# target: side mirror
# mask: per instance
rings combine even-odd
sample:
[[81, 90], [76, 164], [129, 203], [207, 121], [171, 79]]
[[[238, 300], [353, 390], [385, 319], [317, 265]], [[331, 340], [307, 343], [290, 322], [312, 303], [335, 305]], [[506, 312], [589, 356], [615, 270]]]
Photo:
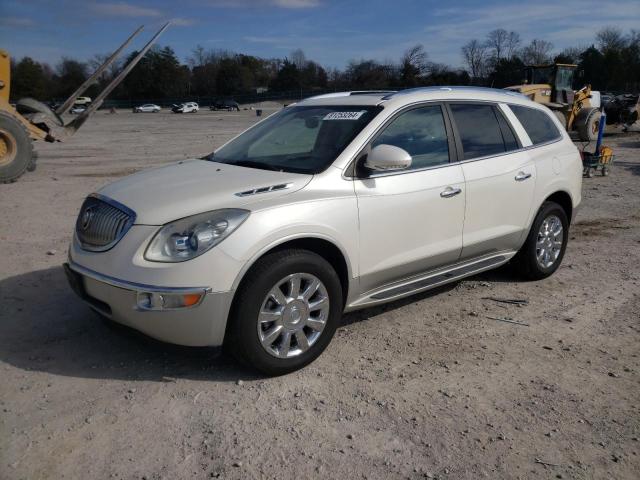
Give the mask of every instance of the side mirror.
[[407, 169], [411, 166], [412, 158], [408, 152], [401, 148], [386, 144], [382, 144], [373, 148], [368, 155], [364, 165], [367, 169], [375, 171], [390, 171]]

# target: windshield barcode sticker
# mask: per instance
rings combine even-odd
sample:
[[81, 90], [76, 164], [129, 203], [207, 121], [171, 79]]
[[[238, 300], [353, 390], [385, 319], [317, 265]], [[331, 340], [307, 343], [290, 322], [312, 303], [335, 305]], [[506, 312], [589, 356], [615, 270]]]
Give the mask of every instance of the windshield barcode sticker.
[[362, 115], [366, 113], [366, 109], [362, 111], [356, 111], [332, 112], [327, 114], [322, 120], [358, 120]]

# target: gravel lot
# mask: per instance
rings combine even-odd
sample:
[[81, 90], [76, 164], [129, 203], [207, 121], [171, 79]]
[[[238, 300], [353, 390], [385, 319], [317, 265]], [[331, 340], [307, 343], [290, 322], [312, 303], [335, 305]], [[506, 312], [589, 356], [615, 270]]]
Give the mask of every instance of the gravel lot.
[[[521, 283], [506, 268], [391, 304], [346, 315], [330, 347], [312, 366], [281, 378], [259, 378], [211, 349], [190, 349], [161, 344], [122, 327], [111, 326], [94, 315], [68, 288], [61, 268], [81, 200], [103, 184], [140, 169], [206, 153], [256, 120], [255, 112], [203, 112], [185, 115], [100, 112], [66, 144], [38, 144], [39, 168], [16, 183], [0, 188], [0, 479], [75, 478], [162, 479], [195, 478], [446, 478], [599, 478], [638, 479], [640, 463], [640, 133], [609, 133], [605, 142], [615, 148], [619, 162], [610, 176], [584, 180], [584, 199], [561, 270], [542, 282]], [[527, 299], [526, 307], [499, 303], [484, 297]], [[528, 326], [502, 322], [487, 317], [511, 318]]]

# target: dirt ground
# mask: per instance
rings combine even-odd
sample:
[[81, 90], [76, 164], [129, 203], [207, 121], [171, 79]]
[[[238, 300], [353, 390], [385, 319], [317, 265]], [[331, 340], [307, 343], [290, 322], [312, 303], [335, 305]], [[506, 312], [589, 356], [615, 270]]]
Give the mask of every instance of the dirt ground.
[[[502, 479], [519, 478], [638, 479], [640, 463], [640, 133], [607, 135], [606, 142], [615, 148], [619, 161], [610, 176], [584, 180], [584, 201], [562, 267], [554, 276], [541, 282], [520, 283], [505, 268], [391, 304], [346, 315], [329, 349], [307, 369], [279, 378], [260, 378], [211, 349], [190, 349], [163, 344], [99, 320], [68, 288], [61, 268], [82, 199], [102, 185], [136, 170], [206, 153], [256, 120], [255, 112], [200, 112], [194, 115], [99, 113], [67, 144], [39, 144], [39, 167], [15, 183], [0, 188], [0, 479], [114, 478], [121, 479], [239, 478]], [[485, 297], [527, 299], [526, 307], [499, 303]], [[488, 319], [510, 317], [526, 326]]]

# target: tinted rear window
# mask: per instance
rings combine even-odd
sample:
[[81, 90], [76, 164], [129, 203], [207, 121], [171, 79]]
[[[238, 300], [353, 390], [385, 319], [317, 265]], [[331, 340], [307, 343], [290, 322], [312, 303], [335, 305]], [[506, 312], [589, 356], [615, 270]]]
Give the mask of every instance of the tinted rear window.
[[548, 142], [559, 139], [561, 135], [558, 129], [550, 117], [544, 112], [539, 110], [518, 105], [511, 105], [509, 106], [524, 128], [534, 145]]
[[464, 160], [499, 154], [508, 150], [505, 144], [505, 140], [493, 106], [488, 104], [452, 104], [450, 107], [455, 121], [464, 153]]

